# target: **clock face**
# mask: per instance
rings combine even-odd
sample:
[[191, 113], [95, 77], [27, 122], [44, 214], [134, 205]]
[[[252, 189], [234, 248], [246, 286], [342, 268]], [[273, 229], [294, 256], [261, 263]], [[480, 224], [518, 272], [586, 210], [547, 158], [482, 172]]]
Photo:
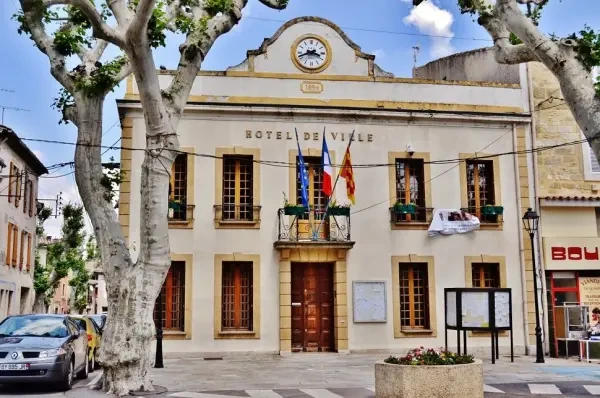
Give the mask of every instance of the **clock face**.
[[302, 69], [306, 69], [310, 71], [314, 71], [325, 68], [329, 62], [330, 53], [329, 52], [328, 47], [323, 40], [313, 36], [307, 36], [298, 40], [293, 50], [296, 65]]

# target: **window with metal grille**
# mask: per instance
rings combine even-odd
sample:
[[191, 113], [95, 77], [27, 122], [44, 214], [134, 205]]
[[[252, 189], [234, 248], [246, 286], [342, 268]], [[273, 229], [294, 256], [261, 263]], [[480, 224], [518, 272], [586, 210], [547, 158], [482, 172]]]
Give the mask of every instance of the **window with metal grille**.
[[[324, 215], [327, 203], [327, 197], [323, 191], [323, 171], [322, 162], [320, 157], [303, 157], [307, 168], [309, 183], [307, 188], [308, 198], [308, 202], [314, 212], [314, 219], [321, 220]], [[296, 161], [297, 166], [296, 171], [297, 204], [302, 205], [302, 188], [300, 176], [299, 161], [297, 156]], [[309, 219], [309, 215], [305, 214], [301, 219]]]
[[485, 288], [501, 288], [499, 264], [495, 263], [472, 263], [472, 287]]
[[169, 219], [185, 221], [187, 217], [187, 210], [186, 206], [187, 202], [187, 154], [178, 154], [172, 166], [171, 179], [169, 189], [169, 201], [177, 205], [172, 207], [173, 210]]
[[407, 329], [429, 329], [429, 303], [427, 265], [426, 263], [399, 263], [400, 311], [401, 327]]
[[427, 221], [426, 216], [425, 188], [424, 173], [424, 159], [396, 159], [395, 167], [396, 173], [396, 200], [406, 204], [414, 203], [417, 207], [417, 211], [415, 215], [398, 215], [398, 221]]
[[253, 156], [229, 155], [223, 156], [223, 175], [222, 220], [234, 220], [251, 221], [254, 219], [253, 212]]
[[6, 260], [6, 264], [9, 265], [12, 263], [12, 243], [14, 228], [15, 228], [14, 224], [13, 224], [9, 222], [8, 224], [7, 233], [7, 241]]
[[476, 215], [481, 221], [494, 222], [498, 221], [496, 215], [482, 215], [482, 209], [487, 205], [496, 205], [495, 201], [494, 182], [493, 161], [485, 160], [466, 160], [467, 176], [467, 188], [468, 210], [471, 213]]
[[[164, 282], [160, 293], [161, 297], [156, 300], [154, 311], [154, 321], [157, 326], [160, 318], [162, 321], [162, 328], [165, 330], [184, 331], [185, 280], [185, 262], [173, 261]], [[159, 309], [159, 304], [162, 304], [162, 308]]]
[[253, 331], [253, 279], [252, 262], [224, 262], [222, 266], [222, 331]]

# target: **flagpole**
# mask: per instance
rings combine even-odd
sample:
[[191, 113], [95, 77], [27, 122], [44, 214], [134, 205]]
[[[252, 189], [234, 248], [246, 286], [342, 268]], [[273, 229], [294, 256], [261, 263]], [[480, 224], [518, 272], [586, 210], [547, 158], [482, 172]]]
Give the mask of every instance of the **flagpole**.
[[[332, 190], [332, 194], [328, 199], [326, 206], [325, 212], [323, 218], [320, 223], [315, 236], [314, 238], [318, 237], [319, 234], [324, 222], [331, 202], [331, 198], [335, 192], [335, 189], [341, 173], [341, 169], [343, 168], [343, 164], [341, 164], [339, 172], [337, 174]], [[351, 134], [349, 142], [347, 147], [345, 153], [348, 151], [353, 140], [353, 135], [354, 137], [355, 130], [353, 130]], [[324, 128], [324, 135], [325, 133], [325, 126]]]
[[[312, 227], [312, 223], [310, 221], [310, 203], [308, 203], [308, 207], [307, 210], [309, 214], [309, 229], [310, 233], [314, 236], [314, 232]], [[298, 135], [297, 128], [295, 128], [295, 132], [297, 143], [299, 157], [301, 154], [301, 150], [300, 148]], [[300, 175], [301, 183], [301, 187], [303, 184], [302, 180], [303, 182], [302, 170], [301, 172], [301, 177]], [[304, 168], [307, 172], [306, 168], [306, 164], [304, 161]], [[298, 235], [299, 235], [299, 231], [296, 231]], [[298, 166], [298, 161], [297, 164]], [[298, 217], [297, 215], [296, 218]]]

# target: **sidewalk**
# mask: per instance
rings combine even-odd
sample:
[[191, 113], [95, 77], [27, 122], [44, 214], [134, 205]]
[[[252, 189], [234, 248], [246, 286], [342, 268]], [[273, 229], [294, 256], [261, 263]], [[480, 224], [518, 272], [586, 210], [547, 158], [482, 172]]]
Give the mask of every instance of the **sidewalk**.
[[[184, 353], [177, 356], [170, 354], [170, 359], [165, 359], [164, 369], [152, 369], [154, 384], [166, 387], [170, 392], [187, 391], [192, 392], [234, 390], [280, 390], [296, 388], [303, 389], [322, 389], [359, 387], [372, 388], [374, 384], [374, 363], [386, 355], [373, 355], [355, 354], [349, 355], [327, 354], [299, 354], [288, 356], [231, 357], [220, 360], [207, 360]], [[484, 383], [490, 385], [524, 383], [554, 383], [578, 381], [593, 383], [600, 383], [600, 365], [560, 359], [547, 358], [545, 364], [534, 364], [534, 357], [516, 357], [514, 363], [510, 363], [510, 358], [502, 357], [493, 366], [489, 360], [484, 359]]]

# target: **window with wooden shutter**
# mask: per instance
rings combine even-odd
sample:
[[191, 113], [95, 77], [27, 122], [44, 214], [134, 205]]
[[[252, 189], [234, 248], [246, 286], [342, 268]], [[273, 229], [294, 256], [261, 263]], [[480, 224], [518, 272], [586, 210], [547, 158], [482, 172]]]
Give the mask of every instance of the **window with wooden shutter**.
[[187, 159], [188, 154], [178, 154], [172, 166], [169, 190], [170, 213], [169, 220], [184, 221], [187, 219]]
[[8, 199], [9, 203], [12, 203], [15, 190], [14, 184], [15, 182], [15, 171], [14, 171], [16, 166], [11, 161], [10, 165], [9, 174], [9, 184], [8, 188], [9, 190], [8, 195]]
[[472, 287], [487, 288], [501, 288], [500, 273], [500, 268], [499, 264], [495, 263], [472, 263]]
[[29, 180], [27, 179], [25, 179], [24, 185], [23, 204], [23, 213], [27, 215], [27, 211], [29, 203]]
[[20, 254], [19, 259], [19, 269], [22, 270], [24, 265], [25, 257], [25, 252], [24, 250], [26, 245], [25, 245], [27, 234], [24, 230], [21, 234]]
[[21, 173], [19, 169], [15, 167], [15, 180], [16, 178], [15, 185], [15, 205], [18, 209], [21, 200], [22, 188], [22, 176], [19, 174]]
[[33, 210], [36, 205], [35, 201], [36, 195], [34, 195], [34, 189], [33, 180], [29, 180], [29, 186], [30, 184], [29, 191], [29, 201], [30, 205], [29, 206], [29, 216], [32, 217], [34, 213]]
[[427, 221], [426, 216], [427, 216], [425, 198], [424, 159], [396, 159], [395, 167], [396, 173], [396, 200], [404, 204], [409, 204], [414, 203], [417, 207], [417, 212], [413, 215], [398, 215], [398, 221]]
[[12, 223], [8, 223], [7, 236], [6, 257], [6, 264], [9, 265], [11, 264], [12, 256], [12, 239], [14, 226]]
[[[323, 190], [323, 172], [322, 161], [320, 157], [314, 157], [304, 157], [307, 170], [309, 183], [307, 189], [309, 205], [314, 212], [314, 218], [319, 220], [323, 218], [328, 199]], [[299, 160], [297, 156], [296, 161], [296, 174], [297, 204], [302, 206], [302, 187], [300, 175]], [[299, 218], [306, 219], [310, 218], [308, 213]]]
[[[184, 316], [185, 310], [184, 306], [185, 302], [185, 262], [177, 261], [172, 262], [166, 278], [164, 282], [160, 293], [161, 297], [156, 300], [154, 311], [154, 320], [156, 325], [158, 325], [159, 319], [162, 320], [162, 328], [165, 330], [180, 331], [184, 332], [185, 321]], [[162, 302], [162, 308], [158, 308]]]
[[223, 155], [223, 174], [222, 221], [228, 221], [233, 220], [252, 221], [254, 218], [253, 205], [253, 156], [231, 155]]
[[18, 256], [18, 233], [19, 229], [16, 225], [13, 228], [13, 236], [12, 249], [11, 264], [15, 267], [17, 266]]
[[428, 277], [427, 273], [428, 263], [399, 263], [400, 314], [401, 326], [404, 329], [429, 329], [429, 294]]
[[493, 160], [466, 160], [467, 180], [467, 188], [468, 212], [474, 214], [484, 222], [497, 222], [497, 215], [482, 215], [482, 209], [487, 205], [500, 205], [495, 203]]
[[222, 268], [222, 310], [221, 318], [222, 322], [221, 331], [253, 331], [253, 279], [252, 262], [224, 262]]
[[32, 248], [32, 235], [30, 232], [27, 236], [27, 258], [26, 267], [28, 273], [31, 269]]

